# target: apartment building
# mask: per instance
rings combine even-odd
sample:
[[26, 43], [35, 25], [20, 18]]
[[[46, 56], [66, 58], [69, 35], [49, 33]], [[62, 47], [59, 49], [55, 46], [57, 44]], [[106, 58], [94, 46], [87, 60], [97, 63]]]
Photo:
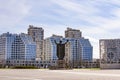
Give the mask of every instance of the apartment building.
[[41, 27], [36, 27], [32, 25], [29, 25], [28, 31], [28, 35], [32, 36], [34, 42], [36, 42], [36, 60], [43, 60], [43, 47], [44, 33], [44, 29]]

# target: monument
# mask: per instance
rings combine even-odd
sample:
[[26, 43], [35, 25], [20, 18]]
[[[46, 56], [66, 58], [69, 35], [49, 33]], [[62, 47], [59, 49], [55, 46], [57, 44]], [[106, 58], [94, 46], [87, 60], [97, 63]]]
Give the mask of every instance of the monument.
[[57, 67], [58, 69], [65, 68], [65, 62], [64, 58], [65, 54], [65, 45], [68, 41], [67, 39], [67, 41], [63, 43], [61, 39], [58, 44], [55, 40], [55, 43], [57, 47], [57, 56], [58, 58], [57, 63]]

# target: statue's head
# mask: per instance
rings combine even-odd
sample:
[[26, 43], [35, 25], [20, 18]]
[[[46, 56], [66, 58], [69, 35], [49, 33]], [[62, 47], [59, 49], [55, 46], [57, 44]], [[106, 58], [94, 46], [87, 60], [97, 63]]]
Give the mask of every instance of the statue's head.
[[69, 41], [67, 38], [67, 43]]
[[62, 44], [62, 41], [60, 39], [60, 44]]

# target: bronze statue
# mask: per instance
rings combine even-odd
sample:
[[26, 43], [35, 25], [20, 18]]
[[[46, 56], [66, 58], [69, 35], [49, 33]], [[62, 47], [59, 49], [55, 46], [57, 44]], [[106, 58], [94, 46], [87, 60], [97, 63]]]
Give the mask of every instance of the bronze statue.
[[58, 44], [55, 40], [55, 42], [57, 46], [57, 54], [58, 60], [63, 60], [63, 59], [65, 55], [65, 45], [68, 41], [67, 39], [67, 42], [63, 43], [62, 43], [61, 39]]

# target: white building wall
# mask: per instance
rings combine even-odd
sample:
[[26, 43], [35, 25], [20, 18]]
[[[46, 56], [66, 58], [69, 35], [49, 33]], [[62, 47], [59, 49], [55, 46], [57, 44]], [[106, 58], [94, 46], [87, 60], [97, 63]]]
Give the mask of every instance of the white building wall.
[[99, 43], [100, 47], [100, 67], [103, 68], [120, 68], [119, 64], [120, 62], [120, 39], [101, 39]]

